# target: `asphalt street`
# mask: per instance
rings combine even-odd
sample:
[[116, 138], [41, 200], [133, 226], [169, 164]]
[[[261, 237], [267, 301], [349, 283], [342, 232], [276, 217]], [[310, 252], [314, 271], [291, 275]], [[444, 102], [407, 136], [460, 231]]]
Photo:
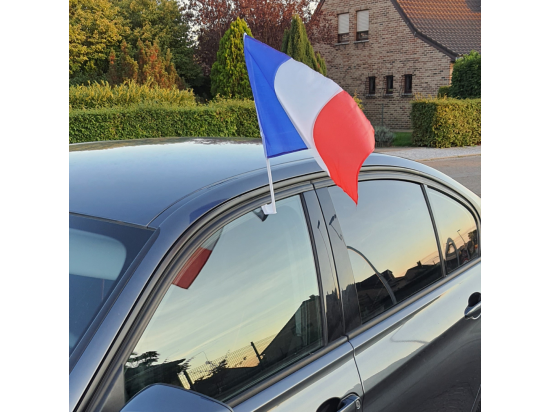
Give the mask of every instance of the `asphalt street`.
[[425, 164], [446, 174], [456, 180], [481, 197], [481, 146], [472, 146], [472, 147], [434, 148], [401, 147], [379, 148], [375, 148], [376, 152], [405, 158]]
[[420, 161], [422, 163], [446, 174], [465, 186], [481, 197], [481, 155], [474, 156], [458, 157]]

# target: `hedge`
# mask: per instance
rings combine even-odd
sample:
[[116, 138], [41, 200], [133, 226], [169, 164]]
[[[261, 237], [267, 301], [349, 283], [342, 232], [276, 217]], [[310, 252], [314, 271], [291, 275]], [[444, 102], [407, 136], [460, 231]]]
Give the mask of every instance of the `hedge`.
[[481, 99], [460, 99], [444, 98], [442, 99], [420, 99], [412, 101], [411, 117], [413, 129], [412, 139], [413, 145], [443, 148], [448, 147], [467, 146], [481, 144]]
[[195, 97], [192, 90], [179, 90], [174, 87], [171, 89], [165, 89], [147, 84], [140, 85], [134, 82], [131, 82], [111, 87], [107, 82], [103, 81], [99, 83], [92, 83], [86, 86], [82, 85], [69, 87], [69, 109], [91, 109], [112, 107], [119, 106], [129, 106], [139, 104], [168, 104], [176, 106], [187, 107], [196, 106]]
[[229, 137], [260, 137], [255, 108], [253, 101], [234, 101], [189, 107], [182, 107], [170, 105], [150, 105], [145, 104], [126, 107], [119, 107], [69, 111], [69, 143], [74, 143], [105, 140], [116, 140], [179, 136], [202, 137], [212, 136]]
[[470, 98], [481, 98], [481, 55], [475, 51], [471, 51], [470, 53], [456, 60], [453, 69], [451, 84], [448, 94], [449, 97], [459, 98], [463, 99]]

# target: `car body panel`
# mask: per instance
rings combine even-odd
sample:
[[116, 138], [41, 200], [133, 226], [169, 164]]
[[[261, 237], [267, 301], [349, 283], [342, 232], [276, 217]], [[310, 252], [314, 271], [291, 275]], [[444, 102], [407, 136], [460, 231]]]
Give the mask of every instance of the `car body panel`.
[[341, 399], [352, 393], [362, 397], [363, 391], [353, 356], [353, 349], [349, 342], [344, 343], [320, 358], [315, 360], [289, 376], [277, 382], [258, 394], [233, 407], [235, 412], [271, 411], [282, 412], [307, 411], [316, 411], [327, 400], [333, 398]]
[[481, 263], [478, 262], [432, 292], [350, 340], [353, 346], [365, 393], [363, 408], [364, 412], [389, 411], [432, 411], [451, 410], [470, 411], [480, 387], [481, 365], [481, 319], [465, 319], [464, 314], [470, 294], [481, 291]]

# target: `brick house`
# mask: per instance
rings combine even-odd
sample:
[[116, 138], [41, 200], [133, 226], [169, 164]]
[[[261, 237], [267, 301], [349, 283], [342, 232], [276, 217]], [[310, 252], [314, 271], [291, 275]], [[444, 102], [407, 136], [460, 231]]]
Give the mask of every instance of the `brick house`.
[[456, 58], [473, 50], [481, 52], [481, 0], [321, 0], [317, 9], [322, 9], [329, 19], [334, 19], [334, 44], [315, 44], [315, 51], [320, 51], [326, 62], [328, 75], [352, 95], [356, 92], [363, 101], [365, 114], [373, 125], [385, 125], [395, 130], [411, 128], [410, 115], [410, 103], [413, 95], [435, 96], [440, 86], [449, 85], [453, 64]]

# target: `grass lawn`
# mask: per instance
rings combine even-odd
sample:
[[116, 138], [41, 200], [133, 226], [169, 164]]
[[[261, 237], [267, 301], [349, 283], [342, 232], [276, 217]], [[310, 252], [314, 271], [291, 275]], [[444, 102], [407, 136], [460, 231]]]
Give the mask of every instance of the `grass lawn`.
[[404, 146], [412, 146], [412, 132], [396, 132], [395, 134], [395, 138], [393, 142], [393, 146], [395, 147]]

